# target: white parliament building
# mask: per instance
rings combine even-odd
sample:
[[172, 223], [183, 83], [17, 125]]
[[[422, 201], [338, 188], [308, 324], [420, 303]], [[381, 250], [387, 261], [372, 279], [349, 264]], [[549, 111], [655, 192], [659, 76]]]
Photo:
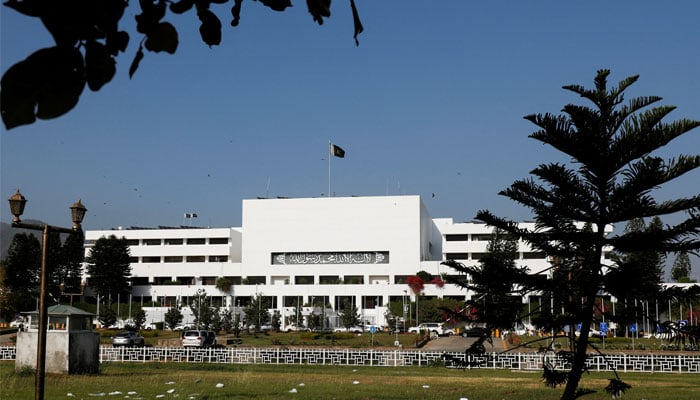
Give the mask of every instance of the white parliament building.
[[[432, 218], [419, 195], [395, 196], [251, 199], [242, 201], [242, 227], [225, 228], [170, 227], [93, 230], [85, 232], [87, 252], [99, 237], [116, 236], [128, 240], [132, 261], [132, 302], [156, 301], [161, 307], [147, 309], [149, 322], [161, 321], [167, 307], [187, 305], [198, 290], [204, 289], [214, 305], [239, 310], [257, 296], [267, 297], [272, 307], [286, 317], [300, 308], [309, 314], [309, 305], [327, 304], [332, 314], [341, 309], [346, 302], [356, 305], [364, 323], [384, 325], [388, 302], [414, 302], [415, 296], [406, 284], [406, 278], [424, 270], [433, 275], [458, 273], [440, 264], [442, 260], [451, 259], [474, 265], [485, 252], [493, 228], [478, 222], [456, 222], [451, 218]], [[550, 267], [545, 255], [532, 251], [525, 242], [520, 242], [518, 265], [527, 265], [533, 273]], [[470, 294], [455, 285], [445, 284], [442, 288], [427, 282], [422, 296], [465, 300]], [[216, 288], [216, 280], [225, 276], [234, 283], [230, 291], [223, 292]], [[329, 324], [337, 324], [337, 318], [328, 318]], [[522, 223], [531, 228], [533, 223]]]

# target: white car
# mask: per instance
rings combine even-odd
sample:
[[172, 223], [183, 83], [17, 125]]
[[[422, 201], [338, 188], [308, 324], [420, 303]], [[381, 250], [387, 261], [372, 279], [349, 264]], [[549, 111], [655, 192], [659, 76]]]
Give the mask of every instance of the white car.
[[361, 326], [353, 326], [349, 328], [341, 327], [336, 327], [333, 332], [343, 332], [358, 333], [362, 333], [363, 331], [363, 327]]
[[417, 326], [411, 327], [408, 330], [409, 333], [414, 333], [418, 334], [422, 331], [427, 331], [435, 334], [439, 336], [452, 335], [456, 332], [451, 329], [444, 328], [442, 323], [422, 323]]

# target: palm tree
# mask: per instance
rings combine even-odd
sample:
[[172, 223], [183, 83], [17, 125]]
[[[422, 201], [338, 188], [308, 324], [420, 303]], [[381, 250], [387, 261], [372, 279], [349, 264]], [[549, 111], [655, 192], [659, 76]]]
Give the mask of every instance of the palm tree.
[[[603, 254], [610, 249], [624, 253], [642, 251], [675, 252], [700, 248], [700, 194], [691, 197], [657, 202], [652, 195], [653, 190], [700, 166], [700, 155], [683, 155], [667, 160], [651, 154], [676, 138], [700, 125], [700, 121], [682, 119], [667, 124], [661, 121], [676, 108], [672, 106], [651, 106], [662, 99], [655, 96], [633, 98], [624, 104], [624, 91], [638, 79], [636, 75], [622, 80], [617, 87], [608, 89], [607, 80], [610, 70], [599, 70], [594, 80], [595, 89], [587, 89], [576, 84], [563, 87], [591, 102], [593, 107], [571, 104], [564, 106], [562, 115], [544, 114], [531, 115], [524, 117], [539, 127], [530, 137], [553, 147], [571, 158], [568, 164], [556, 162], [538, 165], [531, 173], [535, 178], [519, 180], [499, 193], [529, 208], [535, 215], [535, 229], [520, 228], [515, 222], [497, 217], [487, 211], [479, 211], [477, 218], [526, 241], [537, 251], [545, 252], [554, 262], [547, 280], [530, 280], [522, 285], [531, 285], [530, 289], [553, 293], [567, 293], [559, 296], [565, 311], [562, 316], [550, 318], [555, 325], [581, 323], [581, 332], [574, 345], [570, 371], [545, 375], [550, 386], [567, 383], [561, 399], [572, 400], [581, 395], [578, 386], [585, 364], [590, 327], [593, 321], [596, 296], [601, 291], [609, 291], [606, 275], [623, 272], [629, 265], [605, 264]], [[605, 230], [611, 225], [631, 220], [686, 212], [680, 223], [656, 229], [623, 233], [608, 237]], [[624, 391], [628, 386], [617, 378], [605, 389], [614, 394]]]

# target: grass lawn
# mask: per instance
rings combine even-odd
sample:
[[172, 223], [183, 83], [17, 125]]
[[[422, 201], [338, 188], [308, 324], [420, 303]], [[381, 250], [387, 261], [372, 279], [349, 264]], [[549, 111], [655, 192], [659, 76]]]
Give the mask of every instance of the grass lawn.
[[[407, 367], [403, 368], [290, 365], [258, 365], [150, 363], [107, 363], [101, 365], [101, 373], [97, 375], [46, 375], [45, 399], [93, 399], [97, 397], [141, 399], [317, 399], [448, 399], [452, 400], [557, 399], [561, 394], [563, 388], [551, 389], [542, 385], [540, 372], [515, 372], [499, 370], [458, 370], [441, 367]], [[700, 377], [696, 374], [630, 374], [621, 377], [634, 387], [624, 395], [623, 399], [654, 399], [695, 400], [700, 398]], [[0, 362], [0, 399], [34, 399], [34, 377], [32, 372], [14, 372], [14, 362]], [[585, 376], [581, 386], [600, 391], [582, 398], [588, 400], [611, 399], [603, 390], [612, 374], [606, 373], [593, 373]]]

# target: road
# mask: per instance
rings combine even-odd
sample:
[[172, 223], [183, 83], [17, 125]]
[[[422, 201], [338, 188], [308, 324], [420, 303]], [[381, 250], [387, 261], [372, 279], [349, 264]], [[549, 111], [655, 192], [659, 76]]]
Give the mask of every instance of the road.
[[[463, 352], [478, 339], [473, 337], [465, 338], [455, 335], [456, 336], [440, 337], [430, 341], [420, 349], [424, 351], [441, 352]], [[503, 351], [503, 346], [502, 339], [498, 338], [493, 338], [493, 346], [487, 342], [484, 343], [487, 353], [495, 352], [499, 352]]]

